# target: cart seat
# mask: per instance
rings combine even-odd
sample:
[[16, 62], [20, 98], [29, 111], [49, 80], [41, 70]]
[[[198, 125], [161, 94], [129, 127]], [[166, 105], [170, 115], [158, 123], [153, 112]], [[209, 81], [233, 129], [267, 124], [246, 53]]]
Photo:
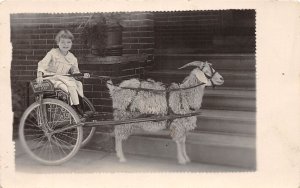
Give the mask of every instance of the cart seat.
[[55, 98], [65, 102], [68, 104], [70, 104], [70, 100], [69, 93], [66, 92], [58, 88], [54, 88], [54, 86], [52, 82], [48, 80], [42, 80], [44, 81], [40, 84], [37, 83], [36, 80], [34, 80], [30, 82], [30, 84], [34, 94], [35, 95], [43, 94], [43, 98]]

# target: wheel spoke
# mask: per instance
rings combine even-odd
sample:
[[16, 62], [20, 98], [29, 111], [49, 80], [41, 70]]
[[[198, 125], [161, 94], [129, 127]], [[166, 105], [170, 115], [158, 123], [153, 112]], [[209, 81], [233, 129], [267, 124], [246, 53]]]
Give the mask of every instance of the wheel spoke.
[[[62, 135], [63, 137], [68, 138], [70, 141], [75, 141], [76, 142], [77, 138], [71, 137], [65, 134], [59, 134]], [[59, 138], [58, 136], [57, 138]], [[70, 139], [71, 139], [71, 140]], [[71, 144], [71, 143], [70, 144]]]
[[[31, 128], [26, 128], [26, 130], [29, 130], [39, 132], [44, 132], [38, 127], [29, 126], [31, 125], [26, 123], [25, 125], [28, 125], [28, 127], [33, 127]], [[37, 130], [37, 128], [38, 128], [38, 129]], [[24, 131], [25, 131], [25, 130], [24, 129]]]
[[55, 145], [60, 149], [63, 151], [64, 151], [63, 148], [67, 148], [64, 146], [67, 146], [63, 144], [62, 140], [57, 137], [53, 135], [53, 139], [55, 139]]
[[[39, 142], [37, 143], [40, 143], [46, 136], [43, 135], [43, 136], [33, 139], [32, 139], [28, 141], [33, 141], [33, 142], [37, 141]], [[38, 141], [38, 140], [39, 140], [41, 141]], [[27, 136], [27, 135], [26, 134], [26, 136]]]
[[[61, 149], [61, 151], [65, 154], [67, 154], [65, 150], [63, 149], [68, 149], [68, 146], [67, 145], [63, 145], [64, 143], [64, 141], [56, 137], [55, 138], [57, 142], [55, 142], [57, 147]], [[70, 148], [69, 150], [71, 150]]]
[[[47, 142], [45, 143], [42, 143], [44, 144], [40, 146], [42, 147], [37, 147], [37, 148], [41, 148], [41, 149], [37, 151], [37, 156], [42, 156], [40, 154], [44, 149], [45, 151], [46, 145], [47, 147]], [[43, 139], [38, 143], [39, 145], [37, 146], [39, 146], [41, 142], [43, 142], [43, 141], [45, 137], [43, 137]]]
[[[75, 129], [76, 128], [71, 128], [73, 129], [69, 128], [71, 129], [65, 130], [64, 132], [60, 132], [56, 134], [70, 134], [77, 135], [77, 133]], [[73, 131], [72, 132], [72, 130], [73, 130]]]
[[56, 152], [60, 155], [57, 157], [64, 156], [63, 153], [67, 153], [65, 152], [64, 151], [59, 142], [55, 136], [53, 136], [53, 140], [54, 144], [56, 147], [58, 152]]
[[[60, 164], [66, 161], [72, 157], [79, 149], [82, 137], [82, 131], [81, 127], [71, 128], [66, 130], [62, 130], [71, 125], [79, 122], [78, 116], [74, 113], [71, 107], [67, 104], [61, 101], [54, 99], [44, 99], [42, 106], [38, 103], [34, 103], [28, 107], [21, 118], [19, 130], [20, 139], [25, 150], [32, 157], [40, 162], [47, 164], [53, 165]], [[58, 129], [62, 129], [60, 133], [54, 133], [52, 136], [51, 131], [60, 130]]]
[[[37, 123], [34, 122], [30, 119], [28, 119], [26, 120], [30, 122], [28, 123], [30, 123], [36, 127], [39, 127]], [[27, 124], [29, 125], [31, 124]], [[36, 118], [35, 117], [35, 119], [36, 119]]]
[[29, 136], [35, 137], [40, 135], [44, 135], [42, 134], [26, 134], [26, 137], [31, 137]]
[[[50, 139], [49, 143], [50, 147], [50, 150], [52, 151], [48, 151], [51, 153], [52, 152], [54, 155], [55, 153], [52, 146], [51, 137]], [[51, 160], [50, 156], [52, 155], [49, 155], [49, 159]]]
[[74, 145], [70, 143], [65, 140], [63, 140], [59, 138], [56, 137], [57, 139], [61, 141], [61, 143], [66, 144], [64, 146], [70, 147], [69, 146], [69, 145], [73, 146]]

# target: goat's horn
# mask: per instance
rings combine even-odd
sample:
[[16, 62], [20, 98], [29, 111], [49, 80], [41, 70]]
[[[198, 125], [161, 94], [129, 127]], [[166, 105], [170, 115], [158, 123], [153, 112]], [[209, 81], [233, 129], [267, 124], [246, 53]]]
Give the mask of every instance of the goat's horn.
[[189, 66], [194, 66], [201, 67], [204, 62], [200, 61], [195, 61], [188, 63], [177, 69], [182, 69]]

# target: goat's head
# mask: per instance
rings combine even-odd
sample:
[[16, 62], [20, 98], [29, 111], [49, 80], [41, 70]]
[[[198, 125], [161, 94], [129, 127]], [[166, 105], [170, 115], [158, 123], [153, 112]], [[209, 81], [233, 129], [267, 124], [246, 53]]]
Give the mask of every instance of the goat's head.
[[224, 80], [222, 76], [212, 68], [212, 64], [207, 62], [197, 61], [193, 61], [179, 68], [180, 69], [190, 66], [194, 66], [198, 67], [196, 68], [191, 72], [195, 71], [193, 72], [197, 74], [195, 74], [199, 80], [199, 81], [203, 82], [204, 81], [199, 79], [204, 79], [199, 76], [200, 75], [202, 75], [196, 72], [201, 71], [205, 74], [205, 75], [208, 80], [208, 81], [206, 84], [206, 86], [211, 86], [222, 85], [224, 82]]

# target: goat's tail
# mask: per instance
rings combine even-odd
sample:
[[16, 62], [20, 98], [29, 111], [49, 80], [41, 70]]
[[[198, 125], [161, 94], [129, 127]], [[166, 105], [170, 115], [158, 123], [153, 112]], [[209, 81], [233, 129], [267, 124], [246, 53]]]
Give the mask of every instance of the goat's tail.
[[106, 83], [107, 88], [109, 89], [109, 93], [112, 95], [116, 87], [114, 86], [112, 80], [108, 80]]

